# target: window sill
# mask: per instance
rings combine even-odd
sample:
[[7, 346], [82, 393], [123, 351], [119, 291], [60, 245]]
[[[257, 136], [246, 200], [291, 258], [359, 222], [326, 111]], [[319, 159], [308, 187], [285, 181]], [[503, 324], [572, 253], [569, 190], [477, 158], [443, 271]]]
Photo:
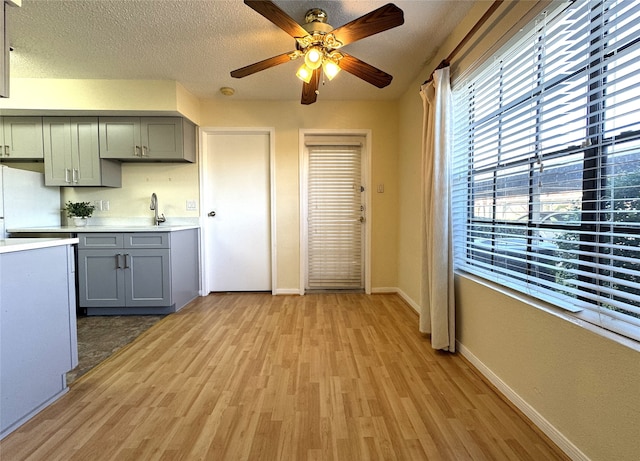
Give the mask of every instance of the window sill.
[[629, 348], [640, 353], [640, 343], [634, 340], [610, 331], [581, 319], [575, 317], [565, 310], [561, 308], [510, 289], [472, 274], [457, 270], [455, 273], [456, 277], [463, 277], [476, 283], [498, 292], [522, 303], [538, 309], [569, 322], [607, 339]]

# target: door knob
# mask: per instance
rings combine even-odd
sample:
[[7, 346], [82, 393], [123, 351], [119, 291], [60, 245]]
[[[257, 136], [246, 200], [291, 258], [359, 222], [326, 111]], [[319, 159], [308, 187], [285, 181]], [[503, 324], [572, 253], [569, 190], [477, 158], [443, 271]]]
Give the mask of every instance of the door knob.
[[210, 211], [208, 214], [209, 217], [214, 217], [216, 216], [216, 212], [214, 211]]

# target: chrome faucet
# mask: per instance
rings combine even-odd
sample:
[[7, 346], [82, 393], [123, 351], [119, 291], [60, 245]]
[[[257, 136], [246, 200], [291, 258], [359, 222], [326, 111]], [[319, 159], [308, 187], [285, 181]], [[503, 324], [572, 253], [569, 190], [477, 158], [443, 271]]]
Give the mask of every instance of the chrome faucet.
[[161, 222], [162, 223], [166, 221], [166, 219], [163, 213], [161, 216], [158, 216], [158, 201], [156, 193], [154, 192], [151, 196], [150, 210], [154, 210], [154, 225], [158, 226]]

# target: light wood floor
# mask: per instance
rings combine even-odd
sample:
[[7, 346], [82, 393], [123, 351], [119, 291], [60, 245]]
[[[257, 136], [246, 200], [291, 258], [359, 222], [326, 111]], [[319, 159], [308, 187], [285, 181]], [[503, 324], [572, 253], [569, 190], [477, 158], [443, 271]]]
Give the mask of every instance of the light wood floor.
[[0, 443], [0, 459], [5, 460], [306, 460], [563, 460], [568, 459], [492, 390], [460, 356], [432, 351], [427, 338], [417, 332], [417, 316], [397, 295], [328, 294], [300, 296], [272, 296], [268, 294], [221, 294], [200, 298], [177, 314], [166, 317], [130, 345], [76, 381], [66, 395]]

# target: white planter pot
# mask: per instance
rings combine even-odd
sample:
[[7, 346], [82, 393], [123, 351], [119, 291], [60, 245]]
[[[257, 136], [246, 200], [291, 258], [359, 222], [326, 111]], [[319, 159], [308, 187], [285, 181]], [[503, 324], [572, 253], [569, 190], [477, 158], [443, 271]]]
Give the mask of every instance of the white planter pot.
[[75, 227], [84, 227], [87, 225], [88, 219], [89, 218], [77, 217], [72, 217], [72, 221]]

